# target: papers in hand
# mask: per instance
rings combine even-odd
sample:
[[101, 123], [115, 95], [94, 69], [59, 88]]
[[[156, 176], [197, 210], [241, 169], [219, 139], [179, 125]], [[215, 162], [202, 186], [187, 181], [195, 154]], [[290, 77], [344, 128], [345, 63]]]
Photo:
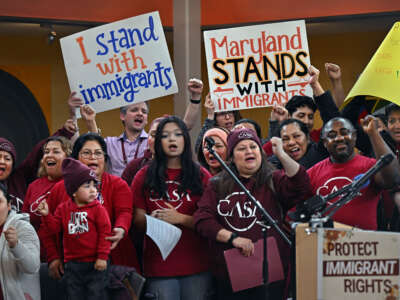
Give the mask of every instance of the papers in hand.
[[161, 253], [163, 260], [165, 260], [174, 248], [178, 242], [181, 236], [182, 232], [179, 228], [166, 222], [160, 220], [156, 218], [146, 215], [146, 219], [147, 225], [146, 233], [155, 243], [158, 247]]

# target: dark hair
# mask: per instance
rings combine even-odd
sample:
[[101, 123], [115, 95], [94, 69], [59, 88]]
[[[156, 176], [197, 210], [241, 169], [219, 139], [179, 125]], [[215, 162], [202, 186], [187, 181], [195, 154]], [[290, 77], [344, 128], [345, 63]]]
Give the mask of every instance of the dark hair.
[[[265, 154], [261, 148], [260, 152], [262, 156], [261, 166], [253, 176], [255, 182], [253, 187], [254, 191], [263, 185], [268, 184], [272, 184], [272, 175], [275, 169], [275, 168], [272, 164], [268, 162]], [[216, 176], [213, 180], [215, 187], [218, 199], [222, 199], [235, 190], [236, 182], [232, 178], [230, 174], [224, 169], [223, 169], [220, 174]], [[240, 176], [232, 158], [228, 165], [228, 166], [233, 172], [236, 176]]]
[[242, 123], [249, 123], [253, 125], [256, 131], [257, 135], [260, 139], [262, 139], [261, 134], [261, 129], [258, 123], [255, 121], [251, 119], [244, 118], [242, 119], [238, 120], [240, 121], [235, 122], [235, 126]]
[[317, 109], [317, 107], [312, 98], [307, 96], [303, 96], [295, 95], [297, 96], [293, 96], [286, 104], [285, 107], [287, 110], [290, 116], [297, 111], [298, 108], [303, 107], [309, 107], [314, 113]]
[[0, 182], [0, 191], [2, 191], [7, 201], [7, 203], [10, 203], [11, 199], [9, 196], [8, 192], [7, 187], [4, 183]]
[[167, 123], [175, 123], [182, 131], [184, 139], [184, 148], [180, 158], [182, 166], [180, 176], [176, 179], [181, 183], [178, 190], [179, 194], [190, 190], [191, 193], [199, 195], [203, 192], [201, 174], [199, 165], [193, 161], [190, 137], [185, 123], [179, 118], [175, 116], [169, 116], [160, 121], [157, 128], [155, 138], [155, 150], [154, 157], [147, 171], [144, 185], [147, 190], [155, 192], [160, 197], [164, 196], [167, 191], [166, 179], [166, 175], [168, 158], [164, 152], [162, 146], [162, 133], [164, 128]]
[[98, 142], [101, 147], [105, 157], [105, 162], [108, 162], [109, 158], [107, 152], [107, 146], [104, 140], [101, 136], [96, 133], [87, 133], [80, 136], [79, 137], [75, 142], [72, 151], [71, 157], [75, 159], [79, 160], [79, 153], [84, 145], [87, 141], [94, 141]]
[[385, 113], [387, 120], [386, 118], [386, 123], [385, 123], [387, 126], [387, 122], [390, 114], [395, 111], [400, 111], [400, 106], [399, 106], [394, 103], [392, 103], [388, 105], [385, 108]]
[[[380, 119], [383, 123], [383, 124], [387, 125], [388, 119], [386, 115], [387, 114], [380, 113], [376, 113], [378, 114], [373, 114], [373, 116]], [[399, 109], [400, 111], [400, 106]]]
[[[235, 110], [233, 111], [229, 111], [219, 112], [215, 112], [214, 115], [214, 120], [216, 120], [216, 117], [219, 115], [217, 114], [229, 113], [233, 113], [234, 117], [234, 121], [235, 123], [241, 119], [242, 119], [242, 117], [239, 110]], [[219, 126], [218, 124], [215, 125]]]
[[278, 136], [281, 137], [281, 130], [282, 130], [284, 126], [286, 126], [290, 124], [297, 124], [301, 131], [308, 137], [309, 137], [309, 131], [307, 125], [301, 121], [293, 118], [292, 118], [284, 120], [281, 124], [280, 124], [278, 132]]
[[355, 130], [356, 131], [353, 125], [348, 119], [341, 117], [335, 117], [327, 122], [323, 127], [321, 131], [321, 138], [324, 139], [326, 138], [326, 133], [327, 127], [331, 126], [332, 123], [337, 122], [341, 122], [348, 126], [354, 134]]

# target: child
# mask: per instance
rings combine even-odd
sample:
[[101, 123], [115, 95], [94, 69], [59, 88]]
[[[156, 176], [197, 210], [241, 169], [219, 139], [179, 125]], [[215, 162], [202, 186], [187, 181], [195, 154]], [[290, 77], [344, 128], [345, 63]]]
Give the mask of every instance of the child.
[[107, 212], [97, 199], [97, 181], [94, 172], [87, 166], [72, 158], [65, 158], [62, 164], [62, 169], [66, 191], [72, 200], [63, 202], [57, 207], [54, 216], [49, 213], [48, 205], [45, 200], [38, 205], [38, 212], [43, 216], [42, 225], [49, 234], [54, 234], [63, 231], [63, 239], [65, 270], [65, 277], [69, 299], [82, 299], [86, 300], [93, 299], [106, 299], [105, 294], [107, 259], [110, 252], [111, 243], [104, 238], [111, 234], [111, 226]]

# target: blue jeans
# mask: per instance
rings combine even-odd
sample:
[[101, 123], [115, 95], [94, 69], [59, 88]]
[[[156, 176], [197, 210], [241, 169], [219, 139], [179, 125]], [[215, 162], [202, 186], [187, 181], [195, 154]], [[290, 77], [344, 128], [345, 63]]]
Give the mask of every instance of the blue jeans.
[[204, 272], [202, 273], [187, 276], [171, 277], [153, 277], [147, 278], [144, 299], [149, 300], [205, 300], [212, 299], [214, 294], [213, 281], [212, 275], [208, 272]]

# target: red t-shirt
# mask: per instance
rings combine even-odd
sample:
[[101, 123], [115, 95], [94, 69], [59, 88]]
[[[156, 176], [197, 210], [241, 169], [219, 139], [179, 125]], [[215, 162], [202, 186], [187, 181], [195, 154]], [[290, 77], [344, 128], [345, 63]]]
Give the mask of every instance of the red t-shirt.
[[104, 207], [96, 200], [86, 205], [79, 207], [71, 200], [59, 204], [54, 215], [50, 214], [43, 218], [42, 226], [51, 233], [56, 234], [62, 231], [63, 235], [64, 257], [64, 262], [72, 261], [89, 262], [93, 262], [97, 259], [107, 260], [110, 252], [111, 242], [104, 238], [111, 235], [111, 226], [108, 214]]
[[[133, 207], [132, 202], [132, 195], [128, 185], [125, 181], [118, 177], [104, 172], [101, 183], [100, 201], [107, 211], [110, 219], [112, 228], [117, 227], [122, 227], [125, 231], [125, 236], [118, 244], [116, 248], [112, 250], [110, 255], [112, 264], [130, 266], [134, 267], [139, 271], [139, 265], [137, 260], [136, 251], [128, 233], [131, 223]], [[61, 181], [55, 185], [47, 199], [50, 212], [54, 213], [59, 204], [66, 201], [70, 201], [70, 198], [66, 192], [65, 188], [64, 181]], [[57, 258], [61, 258], [60, 241], [54, 235], [50, 236], [44, 232], [39, 232], [39, 236], [42, 240], [46, 248], [47, 258], [49, 262]]]
[[[349, 161], [344, 163], [332, 163], [329, 157], [307, 170], [310, 177], [311, 184], [313, 188], [313, 194], [324, 196], [328, 195], [334, 191], [336, 191], [347, 185], [351, 184], [357, 175], [363, 174], [367, 171], [375, 164], [376, 160], [374, 159], [359, 155], [355, 155], [355, 157]], [[363, 229], [377, 230], [377, 206], [381, 192], [372, 180], [367, 186], [360, 190], [360, 195], [356, 197], [348, 203], [341, 207], [333, 216], [333, 220], [342, 223]], [[332, 203], [336, 202], [338, 198], [329, 201]]]
[[[146, 276], [155, 277], [165, 277], [189, 275], [209, 270], [209, 258], [207, 248], [208, 244], [206, 240], [198, 235], [194, 230], [178, 225], [182, 232], [181, 238], [175, 247], [164, 262], [158, 248], [154, 242], [147, 236], [145, 237], [144, 258], [144, 272]], [[176, 210], [180, 213], [188, 215], [193, 215], [197, 208], [197, 203], [200, 199], [202, 195], [193, 195], [189, 190], [188, 193], [178, 194], [178, 190], [179, 182], [175, 180], [180, 175], [181, 169], [167, 169], [167, 180], [169, 200], [164, 197], [160, 199], [151, 195], [149, 191], [144, 191], [144, 183], [148, 167], [144, 167], [138, 172], [133, 181], [131, 187], [133, 194], [134, 207], [144, 209], [146, 213], [150, 215], [152, 211], [159, 209], [168, 208], [166, 202], [174, 206]], [[204, 168], [201, 168], [202, 182], [204, 189], [211, 175]]]

